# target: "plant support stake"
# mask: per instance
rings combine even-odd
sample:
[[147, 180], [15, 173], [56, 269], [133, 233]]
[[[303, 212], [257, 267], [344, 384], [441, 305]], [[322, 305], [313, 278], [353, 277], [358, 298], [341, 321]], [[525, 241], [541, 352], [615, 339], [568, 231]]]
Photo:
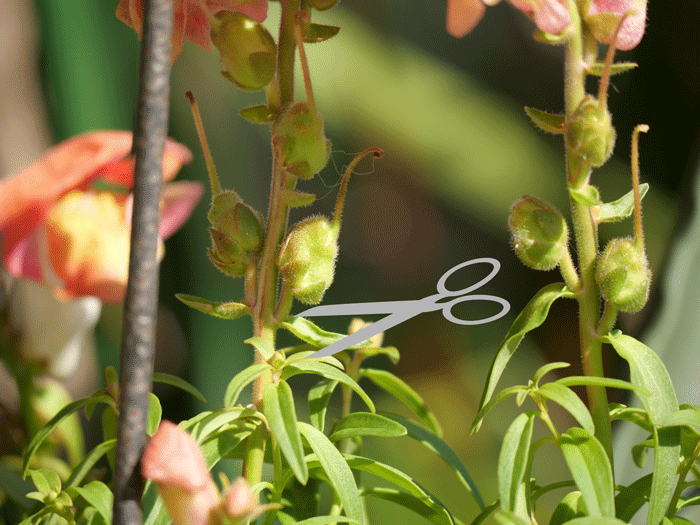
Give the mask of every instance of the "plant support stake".
[[141, 499], [143, 482], [138, 465], [145, 443], [148, 400], [152, 379], [158, 287], [158, 270], [157, 253], [159, 222], [159, 205], [162, 182], [162, 158], [167, 137], [173, 13], [172, 0], [146, 0], [140, 61], [137, 113], [132, 151], [135, 155], [134, 196], [128, 281], [124, 309], [124, 319], [121, 344], [118, 437], [115, 465], [113, 519], [115, 525], [138, 525], [142, 523]]

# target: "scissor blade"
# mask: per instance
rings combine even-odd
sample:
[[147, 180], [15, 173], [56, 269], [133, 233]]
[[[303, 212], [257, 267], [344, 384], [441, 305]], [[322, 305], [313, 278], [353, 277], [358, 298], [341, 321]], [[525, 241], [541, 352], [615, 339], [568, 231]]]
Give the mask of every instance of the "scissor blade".
[[346, 337], [308, 356], [308, 358], [320, 357], [324, 357], [332, 355], [364, 341], [379, 333], [399, 324], [421, 312], [415, 310], [411, 312], [406, 311], [399, 313], [395, 313], [384, 318]]
[[376, 302], [356, 303], [329, 305], [324, 305], [313, 307], [295, 315], [295, 317], [332, 316], [341, 315], [359, 315], [382, 314], [392, 314], [401, 309], [396, 307], [399, 306], [405, 308], [406, 304], [412, 301], [388, 301], [386, 302]]

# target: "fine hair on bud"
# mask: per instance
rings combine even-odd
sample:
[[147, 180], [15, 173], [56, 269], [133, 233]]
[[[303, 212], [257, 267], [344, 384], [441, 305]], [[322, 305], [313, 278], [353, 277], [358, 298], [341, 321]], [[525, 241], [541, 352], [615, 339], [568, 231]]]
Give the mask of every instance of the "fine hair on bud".
[[631, 313], [641, 310], [648, 300], [651, 278], [651, 274], [645, 252], [636, 248], [633, 238], [614, 238], [607, 246], [603, 253], [599, 256], [596, 267], [595, 278], [602, 296], [621, 311]]
[[558, 210], [543, 200], [530, 196], [524, 196], [513, 204], [509, 220], [509, 226], [511, 234], [513, 247], [517, 255], [526, 266], [539, 270], [550, 270], [556, 268], [567, 250], [568, 236], [568, 228], [565, 220]]

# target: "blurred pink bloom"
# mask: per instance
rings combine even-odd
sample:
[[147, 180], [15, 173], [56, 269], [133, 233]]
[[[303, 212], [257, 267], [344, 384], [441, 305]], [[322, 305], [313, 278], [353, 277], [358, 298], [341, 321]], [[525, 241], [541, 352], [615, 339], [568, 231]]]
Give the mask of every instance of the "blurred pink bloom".
[[[64, 299], [85, 296], [95, 296], [106, 301], [121, 301], [124, 297], [127, 277], [132, 196], [127, 192], [133, 185], [133, 159], [128, 157], [133, 134], [123, 131], [96, 131], [73, 137], [48, 151], [43, 157], [26, 169], [0, 181], [0, 231], [3, 237], [2, 254], [5, 267], [11, 275], [49, 284], [57, 296]], [[162, 218], [159, 232], [161, 239], [167, 238], [183, 224], [202, 195], [202, 184], [194, 182], [178, 182], [164, 185], [161, 204]], [[173, 179], [183, 164], [191, 161], [191, 152], [182, 145], [169, 139], [165, 149], [163, 161], [163, 179], [167, 182]], [[98, 179], [124, 188], [125, 192], [89, 190], [90, 184]]]
[[[539, 29], [551, 34], [558, 34], [566, 28], [571, 21], [569, 12], [564, 4], [564, 0], [508, 0], [512, 5], [526, 14], [533, 19]], [[486, 5], [494, 5], [501, 0], [447, 0], [447, 19], [446, 24], [447, 30], [451, 35], [459, 38], [470, 32], [483, 17]]]
[[[628, 12], [634, 12], [634, 14], [630, 14], [623, 22], [617, 37], [616, 48], [620, 50], [628, 50], [632, 49], [638, 45], [642, 38], [645, 30], [647, 0], [591, 0], [589, 7], [589, 11], [585, 18], [602, 13], [611, 13], [619, 17]], [[604, 43], [609, 43], [614, 31], [607, 34], [600, 34], [595, 25], [593, 25], [594, 32], [597, 39]]]
[[[182, 51], [184, 38], [210, 51], [210, 25], [197, 0], [174, 0], [174, 25], [172, 43], [172, 60], [176, 59]], [[258, 22], [264, 21], [267, 16], [267, 0], [251, 0], [247, 3], [241, 5], [240, 0], [205, 0], [206, 5], [213, 15], [221, 11], [233, 11], [240, 12]], [[140, 40], [142, 36], [144, 5], [144, 0], [120, 0], [115, 14], [119, 20], [136, 30]]]

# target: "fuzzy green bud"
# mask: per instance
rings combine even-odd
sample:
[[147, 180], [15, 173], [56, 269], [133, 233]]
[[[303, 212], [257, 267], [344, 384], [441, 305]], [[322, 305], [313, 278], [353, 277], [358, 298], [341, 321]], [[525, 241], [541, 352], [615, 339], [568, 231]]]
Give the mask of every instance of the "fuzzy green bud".
[[568, 232], [566, 221], [558, 210], [544, 201], [530, 196], [524, 196], [513, 204], [509, 220], [509, 227], [511, 232], [513, 248], [520, 259], [526, 266], [539, 270], [550, 270], [556, 267], [567, 250]]
[[276, 45], [271, 35], [261, 24], [239, 12], [222, 11], [215, 15], [220, 24], [212, 24], [210, 35], [212, 42], [219, 52], [224, 70], [222, 74], [240, 89], [250, 91], [256, 91], [265, 87], [273, 78], [276, 67]]
[[635, 247], [634, 240], [627, 238], [616, 238], [609, 243], [604, 251], [599, 257], [596, 268], [595, 278], [602, 296], [621, 311], [632, 313], [639, 311], [646, 303], [648, 298], [651, 278], [651, 273], [648, 267], [647, 259], [643, 251]]
[[567, 122], [567, 138], [572, 151], [585, 162], [593, 167], [598, 167], [604, 164], [611, 156], [615, 143], [616, 133], [611, 121], [611, 116], [606, 106], [591, 95], [587, 95]]
[[209, 215], [209, 219], [213, 226], [210, 230], [213, 248], [209, 250], [210, 257], [215, 266], [228, 275], [235, 276], [242, 276], [245, 272], [246, 261], [250, 256], [254, 256], [261, 250], [264, 238], [264, 233], [260, 216], [256, 211], [242, 202], [234, 191], [224, 191], [214, 198]]
[[293, 226], [278, 251], [277, 264], [280, 272], [285, 280], [285, 284], [290, 287], [293, 295], [303, 303], [314, 305], [320, 303], [326, 290], [330, 287], [334, 277], [335, 262], [338, 252], [337, 240], [339, 231], [325, 217], [311, 217]]
[[325, 137], [323, 118], [315, 111], [311, 110], [308, 104], [303, 101], [286, 107], [272, 125], [273, 146], [285, 170], [297, 177], [304, 179], [310, 179], [326, 165], [330, 156], [331, 146], [330, 141]]

